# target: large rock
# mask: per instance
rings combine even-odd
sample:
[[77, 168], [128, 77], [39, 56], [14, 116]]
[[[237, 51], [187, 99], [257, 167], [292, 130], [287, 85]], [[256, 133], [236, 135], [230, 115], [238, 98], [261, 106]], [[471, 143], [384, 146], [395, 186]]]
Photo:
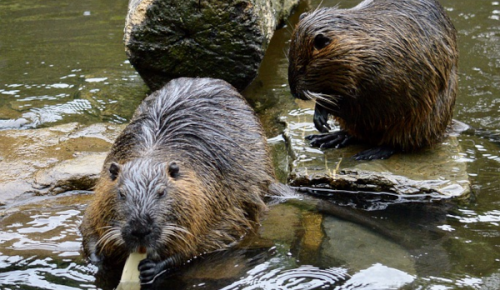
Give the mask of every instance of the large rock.
[[106, 153], [110, 148], [113, 141], [122, 130], [125, 125], [101, 124], [96, 124], [89, 126], [82, 126], [76, 123], [71, 123], [49, 128], [25, 130], [10, 130], [0, 131], [0, 165], [0, 205], [4, 204], [27, 193], [39, 195], [56, 194], [67, 191], [76, 190], [91, 190], [99, 176]]
[[189, 77], [211, 77], [224, 79], [240, 90], [244, 89], [255, 77], [269, 42], [277, 26], [285, 20], [300, 0], [241, 0], [225, 1], [217, 0], [209, 1], [189, 0], [185, 1], [167, 0], [130, 0], [129, 10], [126, 22], [124, 39], [129, 60], [152, 90], [156, 90], [171, 79], [184, 76]]

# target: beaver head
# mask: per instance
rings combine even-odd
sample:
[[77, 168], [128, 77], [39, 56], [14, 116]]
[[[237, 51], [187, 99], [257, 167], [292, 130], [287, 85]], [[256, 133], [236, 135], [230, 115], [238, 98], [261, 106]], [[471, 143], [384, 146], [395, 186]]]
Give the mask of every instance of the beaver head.
[[360, 85], [360, 80], [364, 78], [366, 62], [367, 58], [372, 57], [374, 51], [370, 49], [370, 40], [362, 27], [349, 17], [345, 15], [339, 9], [324, 8], [308, 13], [304, 13], [300, 16], [300, 20], [293, 33], [289, 50], [289, 60], [288, 77], [291, 91], [294, 97], [304, 99], [317, 99], [329, 105], [330, 109], [334, 110], [338, 102], [346, 98], [353, 98], [357, 96]]
[[164, 254], [166, 250], [173, 251], [177, 248], [190, 248], [189, 243], [191, 228], [187, 228], [183, 223], [186, 219], [185, 214], [190, 210], [183, 210], [184, 205], [189, 207], [196, 195], [191, 189], [195, 190], [197, 186], [187, 186], [191, 179], [185, 169], [181, 167], [179, 163], [174, 161], [168, 163], [149, 158], [140, 158], [129, 161], [122, 165], [112, 162], [108, 168], [109, 179], [113, 184], [112, 189], [108, 194], [114, 195], [114, 208], [115, 216], [110, 230], [103, 237], [101, 242], [104, 247], [107, 243], [123, 245], [130, 252], [146, 249], [149, 255], [154, 258]]

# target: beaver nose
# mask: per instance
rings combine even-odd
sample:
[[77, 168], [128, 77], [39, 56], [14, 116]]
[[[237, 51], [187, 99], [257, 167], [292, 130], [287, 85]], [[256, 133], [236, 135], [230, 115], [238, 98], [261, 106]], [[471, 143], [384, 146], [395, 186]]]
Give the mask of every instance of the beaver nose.
[[132, 235], [135, 237], [140, 239], [145, 237], [151, 233], [151, 229], [149, 227], [145, 226], [139, 226], [132, 229], [131, 234]]

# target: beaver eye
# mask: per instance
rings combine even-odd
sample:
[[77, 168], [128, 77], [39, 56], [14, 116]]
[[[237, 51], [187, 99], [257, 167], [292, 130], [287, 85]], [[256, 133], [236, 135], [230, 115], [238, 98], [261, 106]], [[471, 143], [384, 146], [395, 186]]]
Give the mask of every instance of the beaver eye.
[[168, 170], [169, 175], [173, 178], [177, 178], [179, 175], [179, 169], [180, 169], [176, 162], [171, 162], [169, 165]]
[[118, 190], [118, 197], [120, 200], [124, 200], [126, 199], [126, 195], [125, 194], [122, 190]]
[[158, 198], [162, 198], [166, 196], [167, 194], [167, 190], [165, 189], [161, 189], [163, 190], [160, 190], [157, 192]]
[[329, 45], [331, 41], [330, 38], [327, 37], [320, 33], [321, 34], [316, 35], [314, 39], [314, 46], [317, 50], [321, 50], [322, 49], [328, 45]]

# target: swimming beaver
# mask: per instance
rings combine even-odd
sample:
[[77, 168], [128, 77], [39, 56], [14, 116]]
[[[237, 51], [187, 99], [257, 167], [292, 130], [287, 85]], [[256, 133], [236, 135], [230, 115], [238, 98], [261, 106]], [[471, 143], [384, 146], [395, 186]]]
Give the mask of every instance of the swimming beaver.
[[279, 193], [263, 130], [252, 109], [233, 87], [224, 81], [206, 78], [193, 79], [182, 78], [173, 80], [146, 98], [136, 111], [130, 123], [116, 140], [105, 162], [95, 192], [95, 197], [86, 210], [80, 229], [83, 236], [84, 253], [94, 262], [123, 262], [131, 252], [146, 251], [148, 258], [139, 265], [141, 283], [150, 283], [158, 273], [204, 253], [231, 246], [258, 225], [259, 215], [265, 207], [263, 200], [264, 195]]
[[320, 135], [310, 135], [311, 145], [325, 148], [345, 146], [357, 140], [376, 146], [355, 155], [356, 159], [381, 159], [390, 157], [395, 151], [413, 151], [436, 144], [441, 140], [452, 119], [457, 90], [457, 76], [458, 54], [456, 40], [456, 30], [440, 4], [433, 0], [366, 0], [352, 9], [322, 8], [301, 16], [291, 38], [288, 75], [291, 91], [294, 97], [304, 99], [316, 99], [314, 122], [317, 129], [323, 134], [330, 129], [327, 123], [328, 116], [333, 115], [340, 125], [341, 131]]

